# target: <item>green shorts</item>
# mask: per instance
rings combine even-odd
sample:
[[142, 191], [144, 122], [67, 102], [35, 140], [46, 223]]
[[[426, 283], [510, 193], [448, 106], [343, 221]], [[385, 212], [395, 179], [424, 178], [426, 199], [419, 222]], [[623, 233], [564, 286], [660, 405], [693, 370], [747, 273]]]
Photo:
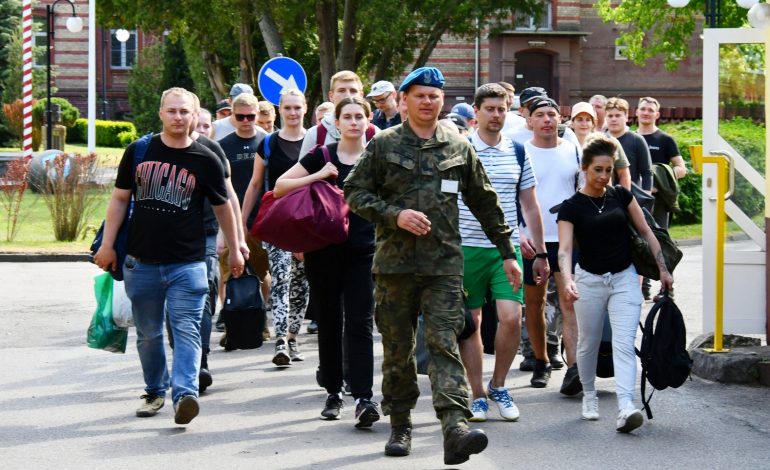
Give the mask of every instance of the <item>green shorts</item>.
[[[464, 288], [467, 295], [466, 306], [471, 309], [483, 307], [487, 291], [491, 290], [493, 300], [513, 300], [523, 305], [523, 289], [521, 288], [517, 291], [513, 290], [503, 269], [503, 261], [497, 248], [463, 247], [464, 259]], [[516, 244], [515, 248], [517, 263], [521, 269], [522, 263], [520, 248]]]

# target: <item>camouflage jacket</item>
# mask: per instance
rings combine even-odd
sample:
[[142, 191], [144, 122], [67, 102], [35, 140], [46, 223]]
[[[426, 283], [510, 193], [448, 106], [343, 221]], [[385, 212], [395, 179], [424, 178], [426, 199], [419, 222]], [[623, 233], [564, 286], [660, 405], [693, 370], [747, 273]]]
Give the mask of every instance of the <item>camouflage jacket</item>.
[[[370, 143], [345, 181], [344, 189], [346, 198], [351, 210], [376, 224], [376, 249], [373, 267], [373, 273], [411, 273], [427, 275], [461, 275], [463, 271], [463, 259], [459, 229], [458, 193], [462, 193], [466, 204], [481, 224], [486, 234], [504, 256], [515, 252], [510, 238], [512, 231], [506, 222], [497, 197], [473, 148], [467, 140], [439, 126], [431, 139], [423, 140], [416, 136], [407, 123], [380, 132]], [[431, 223], [431, 230], [427, 235], [418, 237], [398, 227], [395, 220], [402, 209], [412, 209], [425, 213]]]

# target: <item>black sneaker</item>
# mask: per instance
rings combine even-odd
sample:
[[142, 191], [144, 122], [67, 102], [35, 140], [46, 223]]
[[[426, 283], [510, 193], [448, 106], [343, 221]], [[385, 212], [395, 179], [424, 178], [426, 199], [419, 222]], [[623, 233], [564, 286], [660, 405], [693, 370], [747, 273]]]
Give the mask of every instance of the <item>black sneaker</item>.
[[380, 415], [377, 403], [367, 399], [363, 398], [358, 401], [355, 412], [355, 428], [368, 428], [372, 426], [374, 422], [378, 421], [380, 419]]
[[385, 446], [385, 456], [406, 456], [410, 454], [411, 448], [411, 427], [407, 425], [400, 425], [391, 427], [391, 434], [389, 439]]
[[542, 360], [536, 360], [532, 378], [530, 382], [533, 388], [545, 388], [547, 385], [551, 375], [552, 368], [551, 364], [546, 362]]
[[565, 365], [561, 358], [559, 353], [559, 349], [557, 344], [552, 344], [548, 343], [547, 346], [547, 353], [551, 365], [553, 370], [561, 370]]
[[299, 352], [298, 344], [295, 339], [291, 339], [287, 341], [289, 354], [291, 361], [304, 361], [304, 356]]
[[565, 374], [563, 382], [560, 391], [560, 393], [568, 396], [572, 396], [576, 395], [582, 391], [582, 384], [580, 381], [577, 365], [575, 364], [568, 368]]
[[318, 332], [318, 325], [316, 321], [312, 319], [308, 325], [306, 330], [308, 334], [317, 334]]
[[341, 410], [344, 406], [344, 402], [341, 398], [339, 394], [329, 394], [326, 400], [324, 408], [321, 413], [322, 419], [329, 420], [337, 420], [340, 418]]
[[525, 356], [521, 363], [519, 367], [520, 371], [526, 372], [530, 372], [534, 370], [535, 364], [535, 358], [533, 357], [529, 357]]
[[467, 461], [471, 454], [477, 454], [483, 451], [487, 447], [488, 439], [483, 430], [479, 429], [475, 429], [471, 430], [464, 426], [460, 427], [452, 428], [447, 434], [444, 440], [444, 461], [445, 465], [455, 465], [463, 463]]
[[201, 367], [199, 374], [199, 393], [205, 392], [208, 387], [212, 385], [213, 381], [213, 377], [208, 369]]
[[272, 361], [276, 366], [281, 367], [286, 367], [290, 366], [291, 362], [291, 358], [288, 353], [287, 350], [286, 340], [283, 338], [277, 338], [275, 346], [275, 353]]

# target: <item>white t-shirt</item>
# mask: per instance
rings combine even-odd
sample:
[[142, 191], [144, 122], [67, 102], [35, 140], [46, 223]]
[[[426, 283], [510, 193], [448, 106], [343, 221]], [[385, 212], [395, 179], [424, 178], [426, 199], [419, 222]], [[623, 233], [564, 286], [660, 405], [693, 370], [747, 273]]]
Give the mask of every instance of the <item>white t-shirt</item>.
[[526, 127], [526, 119], [517, 113], [513, 111], [508, 111], [506, 115], [504, 126], [502, 130], [503, 135], [507, 135], [510, 131], [511, 132], [520, 127]]
[[[561, 203], [575, 193], [576, 176], [579, 171], [579, 151], [577, 146], [564, 139], [559, 139], [556, 148], [543, 148], [535, 147], [530, 140], [525, 143], [525, 148], [533, 169], [538, 178], [537, 187], [537, 196], [540, 206], [543, 225], [545, 242], [558, 242], [557, 214], [552, 214], [549, 210], [554, 206]], [[530, 237], [527, 227], [522, 227], [522, 231], [526, 236]]]
[[[506, 221], [511, 227], [513, 231], [511, 239], [514, 244], [519, 244], [518, 217], [516, 205], [517, 193], [517, 187], [522, 190], [534, 187], [537, 183], [528, 158], [525, 152], [524, 168], [519, 167], [514, 145], [511, 140], [503, 137], [497, 146], [488, 146], [475, 132], [470, 139], [494, 189], [498, 196], [500, 205], [504, 213]], [[490, 242], [482, 229], [481, 225], [465, 204], [462, 198], [458, 198], [459, 216], [459, 228], [463, 246], [487, 248], [495, 248], [495, 245]]]

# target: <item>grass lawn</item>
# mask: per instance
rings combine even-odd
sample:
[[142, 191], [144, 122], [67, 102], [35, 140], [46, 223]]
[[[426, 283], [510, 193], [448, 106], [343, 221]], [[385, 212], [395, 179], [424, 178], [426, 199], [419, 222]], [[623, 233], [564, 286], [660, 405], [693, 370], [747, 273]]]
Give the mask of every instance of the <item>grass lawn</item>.
[[[99, 147], [97, 146], [94, 151], [99, 158], [100, 164], [105, 167], [117, 167], [124, 150], [123, 148], [103, 147]], [[65, 151], [69, 153], [74, 153], [87, 154], [87, 144], [66, 144]], [[0, 152], [20, 152], [20, 149], [15, 147], [1, 147]]]
[[55, 240], [50, 213], [41, 195], [28, 190], [25, 194], [20, 212], [18, 227], [18, 232], [13, 242], [6, 242], [7, 215], [4, 209], [0, 209], [0, 252], [24, 253], [30, 252], [80, 253], [88, 251], [94, 235], [104, 217], [108, 200], [111, 194], [110, 189], [92, 189], [91, 193], [95, 200], [86, 223], [90, 230], [86, 230], [86, 234], [76, 241], [70, 242], [60, 242]]

